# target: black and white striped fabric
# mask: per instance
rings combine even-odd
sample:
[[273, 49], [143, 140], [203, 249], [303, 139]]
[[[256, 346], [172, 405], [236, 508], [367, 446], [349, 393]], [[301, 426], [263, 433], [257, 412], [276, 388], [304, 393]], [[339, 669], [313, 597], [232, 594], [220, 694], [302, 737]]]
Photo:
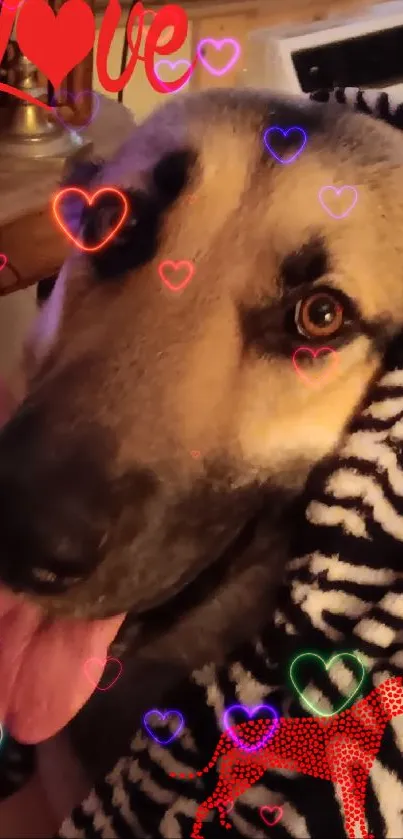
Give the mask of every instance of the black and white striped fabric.
[[[389, 349], [380, 379], [372, 388], [359, 416], [354, 420], [333, 462], [315, 473], [307, 490], [306, 514], [273, 620], [256, 642], [251, 641], [230, 658], [224, 668], [210, 663], [165, 698], [164, 708], [179, 709], [187, 722], [181, 735], [167, 746], [160, 746], [143, 731], [137, 731], [126, 756], [122, 757], [108, 777], [96, 786], [84, 803], [62, 825], [59, 836], [65, 839], [125, 839], [129, 837], [189, 838], [197, 807], [212, 792], [217, 780], [217, 768], [194, 781], [171, 778], [169, 772], [193, 772], [204, 767], [210, 760], [222, 730], [223, 710], [234, 704], [254, 706], [267, 702], [278, 709], [281, 716], [309, 716], [289, 684], [289, 663], [295, 654], [313, 650], [327, 657], [340, 651], [355, 652], [364, 663], [368, 673], [364, 695], [390, 676], [403, 674], [403, 334]], [[233, 828], [229, 836], [258, 838], [275, 835], [280, 839], [341, 839], [345, 833], [339, 793], [332, 783], [292, 772], [268, 769], [260, 781], [238, 799], [228, 816]], [[378, 839], [403, 837], [403, 715], [388, 724], [368, 785], [365, 810], [369, 831]], [[310, 689], [321, 708], [330, 711], [348, 694], [353, 674], [345, 658], [311, 679]], [[340, 103], [350, 102], [357, 111], [371, 112], [398, 127], [403, 127], [403, 106], [393, 110], [386, 94], [368, 96], [352, 91], [339, 91], [314, 97], [323, 101], [333, 96]], [[283, 816], [275, 827], [267, 827], [258, 813], [263, 805], [283, 805]], [[202, 830], [206, 839], [226, 834], [214, 811]]]

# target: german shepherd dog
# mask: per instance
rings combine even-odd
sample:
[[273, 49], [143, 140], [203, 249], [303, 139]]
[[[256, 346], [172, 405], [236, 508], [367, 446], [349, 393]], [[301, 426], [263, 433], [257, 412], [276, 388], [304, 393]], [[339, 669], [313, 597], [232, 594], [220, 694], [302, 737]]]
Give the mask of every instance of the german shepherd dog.
[[[68, 208], [70, 229], [80, 228], [88, 250], [78, 250], [67, 260], [29, 340], [26, 396], [0, 435], [0, 629], [0, 718], [19, 741], [36, 744], [62, 729], [77, 714], [73, 735], [82, 759], [103, 771], [115, 760], [138, 719], [178, 677], [210, 660], [219, 661], [237, 644], [252, 636], [270, 616], [302, 490], [314, 466], [330, 455], [381, 364], [384, 349], [403, 325], [403, 143], [398, 130], [339, 106], [274, 95], [266, 91], [226, 89], [174, 98], [149, 117], [108, 164], [93, 168], [86, 190], [114, 186], [123, 192], [130, 210], [120, 231], [101, 249], [90, 248], [114, 220], [117, 208], [107, 201], [94, 202], [79, 219], [83, 203], [72, 201]], [[110, 691], [95, 693], [84, 671], [88, 658], [105, 659], [108, 650], [122, 659], [123, 674]], [[359, 197], [352, 213], [336, 219], [325, 211], [317, 196], [323, 186], [354, 186]], [[194, 271], [188, 284], [163, 281], [161, 265], [188, 262]], [[302, 127], [308, 142], [293, 163], [302, 132], [277, 133], [276, 158], [263, 142], [266, 130]], [[292, 358], [300, 347], [308, 348], [299, 357], [300, 376]]]

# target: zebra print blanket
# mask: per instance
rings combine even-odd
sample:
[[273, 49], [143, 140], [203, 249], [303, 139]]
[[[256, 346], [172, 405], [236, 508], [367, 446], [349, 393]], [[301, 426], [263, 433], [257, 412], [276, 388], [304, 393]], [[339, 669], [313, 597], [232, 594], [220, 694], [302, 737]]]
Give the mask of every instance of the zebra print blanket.
[[[136, 732], [128, 754], [120, 759], [109, 776], [95, 787], [85, 802], [64, 822], [58, 835], [66, 839], [125, 839], [129, 837], [165, 837], [179, 839], [192, 835], [197, 808], [211, 793], [217, 781], [217, 768], [190, 780], [173, 777], [169, 773], [193, 773], [210, 762], [221, 733], [223, 710], [238, 703], [253, 707], [268, 702], [283, 717], [305, 717], [309, 715], [289, 681], [289, 664], [297, 653], [314, 651], [326, 660], [340, 650], [356, 653], [368, 672], [360, 696], [366, 695], [389, 677], [403, 674], [403, 336], [390, 347], [381, 378], [369, 393], [361, 414], [354, 420], [334, 461], [312, 477], [303, 529], [298, 532], [298, 550], [290, 562], [274, 620], [259, 637], [234, 654], [224, 668], [210, 663], [165, 698], [164, 709], [180, 709], [185, 721], [183, 731], [166, 746], [159, 745], [143, 730]], [[227, 817], [232, 826], [231, 837], [264, 837], [275, 833], [278, 839], [340, 838], [346, 835], [339, 789], [331, 781], [269, 766], [257, 783], [236, 799]], [[365, 810], [369, 836], [394, 838], [403, 837], [403, 714], [388, 722], [366, 789]], [[309, 696], [324, 715], [343, 705], [350, 693], [357, 669], [346, 657], [310, 673]], [[323, 102], [333, 96], [339, 103], [351, 102], [355, 109], [373, 114], [403, 128], [403, 107], [392, 109], [387, 94], [374, 94], [374, 104], [365, 93], [338, 91], [313, 96]], [[201, 828], [206, 839], [226, 834], [215, 810]], [[159, 740], [175, 733], [173, 720], [158, 720]], [[276, 812], [272, 808], [282, 807], [280, 820], [262, 818], [262, 812]]]

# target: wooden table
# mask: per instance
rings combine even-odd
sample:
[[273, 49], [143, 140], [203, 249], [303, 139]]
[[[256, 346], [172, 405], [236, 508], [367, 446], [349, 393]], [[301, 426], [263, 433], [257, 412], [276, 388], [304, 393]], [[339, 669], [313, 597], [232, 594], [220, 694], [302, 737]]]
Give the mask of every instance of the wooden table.
[[[0, 295], [4, 295], [34, 284], [57, 273], [69, 248], [68, 241], [53, 219], [51, 208], [51, 199], [59, 187], [60, 177], [60, 163], [50, 160], [25, 161], [0, 158], [0, 253], [7, 255], [7, 264], [0, 272]], [[91, 125], [79, 132], [93, 141], [93, 155], [108, 158], [132, 132], [134, 125], [133, 117], [126, 107], [112, 99], [100, 95], [99, 109]]]

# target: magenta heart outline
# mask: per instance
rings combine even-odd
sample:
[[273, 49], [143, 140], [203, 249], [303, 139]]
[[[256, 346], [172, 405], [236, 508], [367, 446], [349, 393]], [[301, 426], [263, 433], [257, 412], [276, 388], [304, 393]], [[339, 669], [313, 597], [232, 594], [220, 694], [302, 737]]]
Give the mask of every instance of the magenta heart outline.
[[[72, 126], [67, 124], [59, 114], [57, 109], [61, 107], [61, 105], [52, 105], [52, 110], [59, 121], [67, 130], [77, 132], [86, 128], [94, 119], [98, 112], [100, 105], [100, 100], [98, 94], [94, 91], [89, 90], [79, 91], [78, 93], [74, 94], [66, 90], [61, 90], [59, 94], [63, 100], [64, 98], [72, 100], [73, 103], [88, 94], [92, 97], [92, 104], [91, 115], [87, 122], [79, 126]], [[63, 101], [64, 105], [68, 105], [68, 101]]]
[[2, 271], [7, 264], [8, 260], [7, 256], [5, 254], [1, 253], [0, 254], [0, 272]]
[[[355, 206], [357, 202], [358, 198], [358, 193], [356, 188], [349, 185], [345, 185], [339, 188], [334, 187], [329, 185], [321, 188], [318, 194], [319, 200], [322, 206], [328, 214], [336, 220], [344, 218], [350, 213]], [[329, 190], [334, 193], [339, 197], [344, 190], [349, 190], [354, 193], [353, 200], [351, 204], [344, 213], [340, 214], [336, 214], [332, 212], [328, 206], [327, 206], [323, 197], [323, 193]]]
[[[151, 709], [143, 715], [143, 724], [150, 736], [159, 744], [164, 746], [170, 744], [181, 732], [184, 726], [184, 718], [180, 711], [171, 709], [164, 712], [162, 712], [157, 709]], [[179, 724], [177, 730], [167, 739], [160, 739], [151, 729], [146, 719], [152, 715], [156, 715], [164, 722], [169, 716], [176, 715], [179, 719]]]
[[177, 93], [189, 84], [191, 76], [176, 90], [172, 91], [167, 87], [166, 83], [163, 82], [157, 69], [161, 64], [168, 65], [172, 70], [180, 64], [185, 64], [188, 70], [191, 66], [191, 62], [185, 59], [179, 59], [172, 62], [167, 59], [161, 59], [157, 61], [154, 67], [154, 71], [158, 78], [160, 83], [165, 89], [169, 93]]
[[[209, 72], [218, 77], [223, 75], [231, 69], [238, 59], [241, 51], [240, 45], [235, 39], [229, 38], [218, 39], [210, 38], [205, 38], [200, 41], [197, 47], [197, 55], [204, 66]], [[229, 44], [234, 47], [234, 54], [227, 64], [222, 68], [218, 70], [212, 67], [206, 57], [202, 53], [202, 49], [206, 44], [210, 44], [217, 49], [220, 50], [224, 45]]]
[[[260, 808], [259, 813], [262, 819], [267, 826], [271, 827], [276, 825], [281, 819], [283, 815], [283, 808], [278, 805], [272, 806], [265, 805]], [[275, 817], [274, 821], [268, 821], [265, 816], [265, 811], [269, 811], [271, 814], [275, 811], [279, 811], [279, 816]]]
[[[273, 126], [265, 131], [263, 138], [265, 146], [270, 154], [279, 162], [286, 165], [294, 161], [302, 152], [307, 142], [307, 136], [305, 131], [301, 127], [293, 126], [285, 130], [278, 126]], [[300, 148], [287, 160], [278, 155], [271, 146], [269, 142], [269, 134], [276, 131], [279, 132], [286, 138], [291, 131], [296, 131], [302, 134], [302, 143]]]
[[[256, 751], [264, 746], [274, 734], [279, 724], [279, 719], [277, 711], [271, 706], [266, 704], [259, 705], [252, 708], [240, 704], [236, 704], [225, 710], [223, 718], [223, 725], [226, 732], [241, 750], [248, 752]], [[250, 720], [255, 716], [257, 712], [262, 710], [269, 711], [273, 717], [272, 725], [267, 733], [253, 746], [248, 746], [243, 744], [242, 738], [239, 738], [233, 728], [240, 725], [239, 723], [229, 723], [229, 715], [238, 709], [243, 713], [247, 714]]]

